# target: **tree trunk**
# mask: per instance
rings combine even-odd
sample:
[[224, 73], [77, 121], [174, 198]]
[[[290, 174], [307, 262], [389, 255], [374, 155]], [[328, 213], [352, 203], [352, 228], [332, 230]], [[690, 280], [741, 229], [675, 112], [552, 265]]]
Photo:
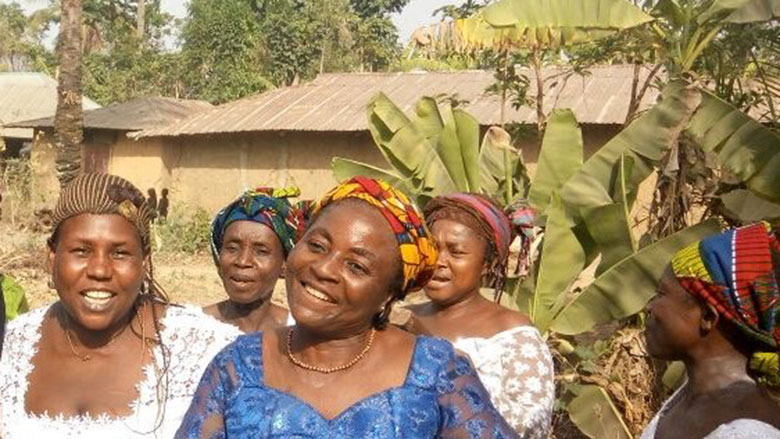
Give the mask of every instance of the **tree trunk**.
[[536, 103], [537, 133], [540, 141], [543, 136], [546, 119], [544, 111], [544, 81], [542, 69], [542, 62], [540, 49], [537, 45], [533, 49], [533, 66], [536, 82], [536, 90], [537, 88]]
[[145, 0], [137, 0], [137, 34], [140, 46], [143, 48], [145, 40]]
[[58, 83], [58, 99], [54, 125], [55, 133], [55, 144], [57, 153], [56, 168], [60, 185], [64, 186], [79, 174], [81, 167], [81, 147], [83, 139], [82, 82], [82, 59], [81, 42], [82, 0], [61, 0], [60, 36], [58, 44], [60, 65]]

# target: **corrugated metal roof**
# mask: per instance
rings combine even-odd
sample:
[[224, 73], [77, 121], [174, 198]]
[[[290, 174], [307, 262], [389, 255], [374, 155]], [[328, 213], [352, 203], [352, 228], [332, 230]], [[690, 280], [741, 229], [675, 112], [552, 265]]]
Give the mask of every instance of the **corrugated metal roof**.
[[[84, 112], [84, 128], [129, 131], [136, 131], [163, 126], [200, 112], [214, 108], [209, 102], [194, 100], [186, 100], [162, 97], [136, 98], [127, 102]], [[32, 120], [19, 122], [10, 125], [14, 127], [37, 128], [51, 128], [54, 124], [54, 116]]]
[[[33, 130], [28, 128], [2, 128], [2, 126], [16, 122], [35, 118], [52, 117], [56, 111], [57, 99], [57, 81], [42, 73], [0, 73], [0, 136], [31, 139], [33, 135]], [[100, 105], [85, 97], [82, 104], [85, 110], [100, 108]]]
[[[457, 99], [469, 102], [462, 106], [484, 125], [500, 124], [500, 97], [486, 93], [486, 89], [494, 82], [493, 73], [486, 71], [457, 71], [453, 72], [360, 73], [323, 74], [306, 84], [278, 89], [223, 105], [167, 126], [138, 133], [135, 137], [169, 136], [266, 131], [362, 131], [367, 129], [366, 106], [371, 98], [380, 92], [385, 92], [404, 112], [411, 112], [421, 96], [454, 95]], [[555, 80], [547, 81], [546, 112], [554, 108], [572, 108], [582, 124], [623, 124], [628, 110], [634, 66], [605, 66], [590, 69], [590, 74], [563, 76], [558, 69], [547, 69], [543, 75], [547, 78], [558, 76]], [[535, 109], [525, 107], [518, 111], [507, 105], [506, 117], [508, 122], [535, 123]], [[657, 100], [658, 92], [651, 88], [644, 98], [640, 109], [648, 108]], [[641, 75], [646, 76], [650, 70], [644, 68]]]

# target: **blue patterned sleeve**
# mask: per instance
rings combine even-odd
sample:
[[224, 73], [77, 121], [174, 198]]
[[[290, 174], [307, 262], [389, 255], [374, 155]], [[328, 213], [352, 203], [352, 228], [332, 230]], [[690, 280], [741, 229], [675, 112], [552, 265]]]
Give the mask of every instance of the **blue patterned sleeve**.
[[440, 371], [437, 380], [437, 391], [442, 417], [438, 439], [481, 439], [520, 438], [517, 434], [507, 423], [492, 404], [489, 394], [481, 382], [474, 368], [468, 358], [453, 352], [452, 356]]
[[230, 352], [233, 345], [231, 344], [217, 355], [207, 367], [196, 390], [189, 408], [176, 434], [174, 439], [222, 439], [226, 438], [224, 418], [226, 403], [236, 386], [238, 377], [235, 365], [231, 358]]

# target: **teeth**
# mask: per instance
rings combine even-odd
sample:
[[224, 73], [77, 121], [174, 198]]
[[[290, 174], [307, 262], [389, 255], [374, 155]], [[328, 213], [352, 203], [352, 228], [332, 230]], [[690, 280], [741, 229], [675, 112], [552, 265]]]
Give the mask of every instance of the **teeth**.
[[107, 300], [113, 297], [113, 294], [109, 292], [103, 291], [88, 291], [83, 295], [87, 298], [93, 300]]
[[334, 303], [334, 302], [330, 297], [323, 293], [319, 291], [308, 286], [305, 286], [305, 291], [310, 295], [320, 300], [330, 303]]

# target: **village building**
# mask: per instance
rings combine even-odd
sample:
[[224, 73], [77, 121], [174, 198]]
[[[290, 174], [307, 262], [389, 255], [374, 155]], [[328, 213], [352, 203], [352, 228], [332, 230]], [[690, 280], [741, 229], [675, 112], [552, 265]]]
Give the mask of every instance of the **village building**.
[[[384, 168], [388, 167], [368, 131], [367, 103], [381, 91], [409, 115], [421, 96], [455, 100], [478, 120], [483, 129], [501, 123], [501, 97], [486, 91], [495, 81], [492, 71], [458, 71], [452, 72], [357, 73], [322, 74], [310, 82], [278, 89], [211, 108], [207, 104], [158, 99], [136, 101], [85, 113], [85, 165], [88, 170], [103, 170], [123, 176], [144, 190], [151, 187], [169, 189], [173, 203], [203, 208], [212, 213], [247, 189], [259, 186], [298, 185], [304, 198], [318, 197], [336, 183], [330, 166], [334, 157], [348, 158]], [[622, 129], [629, 108], [633, 77], [633, 66], [592, 67], [587, 75], [568, 74], [552, 69], [546, 72], [545, 112], [558, 108], [571, 108], [582, 126], [586, 157], [597, 150]], [[524, 129], [515, 141], [532, 172], [540, 149], [536, 130], [536, 109], [528, 105], [516, 110], [508, 102], [504, 110], [505, 122], [520, 124]], [[52, 120], [44, 119], [15, 125], [35, 129], [40, 133], [33, 149], [41, 156], [51, 154]], [[650, 88], [638, 108], [647, 109], [657, 100], [658, 92]], [[45, 180], [48, 168], [38, 171], [39, 180]], [[175, 102], [182, 106], [178, 111], [169, 111]]]
[[[57, 81], [49, 76], [42, 73], [0, 73], [0, 137], [5, 147], [4, 152], [0, 146], [0, 158], [17, 158], [29, 147], [34, 135], [34, 128], [24, 127], [8, 127], [7, 125], [21, 121], [54, 116], [57, 104]], [[100, 108], [98, 104], [84, 96], [82, 103], [84, 110], [90, 110]]]
[[[82, 169], [87, 172], [107, 172], [126, 177], [143, 190], [154, 188], [159, 192], [168, 182], [161, 169], [173, 167], [176, 159], [171, 155], [172, 149], [165, 146], [163, 138], [129, 139], [128, 134], [169, 124], [199, 112], [212, 109], [212, 105], [206, 102], [157, 97], [135, 99], [124, 103], [84, 112], [84, 138], [82, 154]], [[16, 128], [35, 130], [35, 139], [32, 152], [34, 190], [38, 200], [49, 201], [56, 199], [59, 188], [55, 170], [56, 153], [54, 147], [53, 116], [13, 123]]]

